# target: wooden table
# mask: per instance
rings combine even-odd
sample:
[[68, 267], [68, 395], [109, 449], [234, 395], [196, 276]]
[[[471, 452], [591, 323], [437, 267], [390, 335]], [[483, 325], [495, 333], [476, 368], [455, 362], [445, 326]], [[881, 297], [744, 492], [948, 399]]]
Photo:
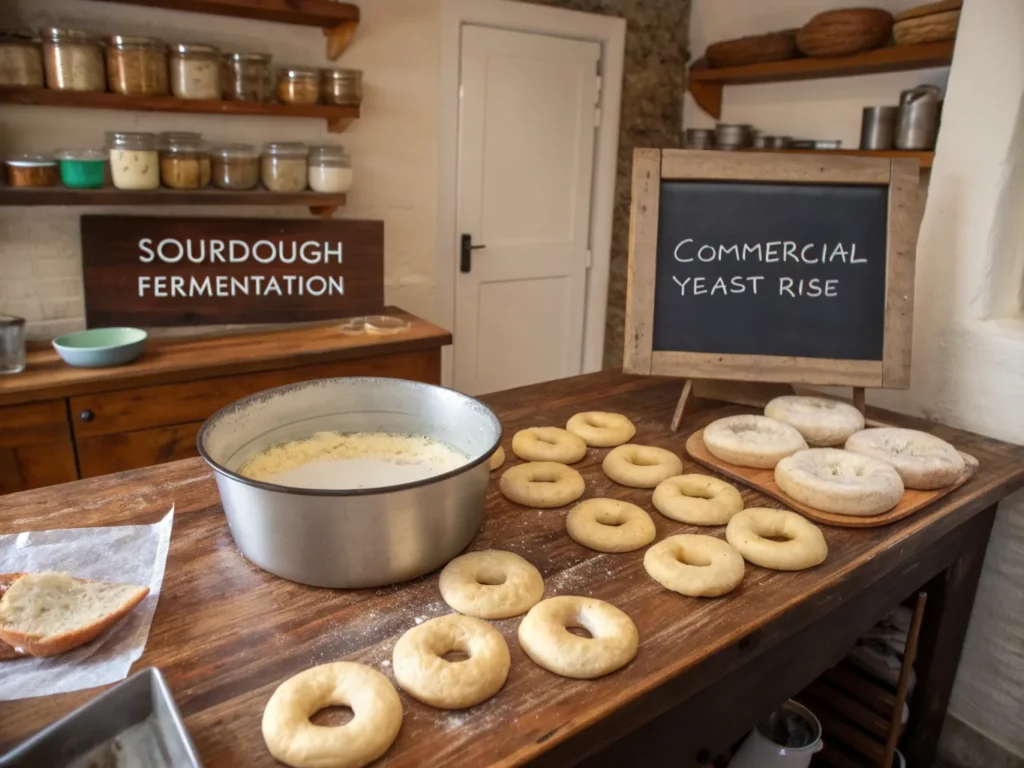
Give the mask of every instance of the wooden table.
[[[389, 766], [630, 764], [640, 756], [651, 765], [698, 764], [739, 737], [759, 716], [793, 694], [846, 653], [856, 637], [908, 595], [925, 586], [929, 595], [911, 723], [902, 746], [911, 765], [931, 766], [997, 502], [1024, 484], [1024, 448], [888, 414], [886, 419], [930, 429], [981, 460], [977, 476], [930, 509], [883, 529], [824, 529], [831, 553], [824, 565], [799, 573], [773, 572], [749, 565], [742, 587], [722, 599], [691, 599], [664, 590], [644, 573], [641, 553], [599, 554], [575, 544], [564, 531], [565, 510], [538, 511], [513, 505], [499, 495], [494, 481], [487, 496], [487, 519], [472, 548], [502, 548], [525, 555], [543, 572], [547, 595], [582, 594], [610, 601], [631, 615], [642, 637], [638, 656], [627, 668], [597, 681], [571, 681], [543, 670], [525, 658], [515, 637], [519, 619], [494, 622], [509, 642], [513, 665], [506, 687], [493, 699], [464, 712], [440, 712], [404, 696], [405, 719], [399, 738], [380, 764]], [[306, 588], [264, 573], [238, 555], [225, 524], [211, 474], [200, 460], [189, 460], [0, 498], [0, 533], [61, 527], [153, 523], [174, 503], [177, 509], [163, 590], [143, 658], [135, 667], [155, 665], [164, 671], [207, 768], [274, 765], [259, 734], [262, 711], [273, 689], [286, 678], [310, 666], [343, 658], [367, 663], [388, 674], [393, 644], [404, 631], [422, 620], [450, 612], [438, 594], [436, 574], [390, 588], [350, 591]], [[484, 398], [504, 419], [506, 452], [513, 432], [531, 425], [562, 424], [579, 410], [601, 409], [626, 413], [637, 425], [636, 442], [681, 450], [688, 433], [740, 408], [705, 402], [676, 435], [668, 430], [680, 383], [608, 372], [504, 392]], [[9, 746], [95, 696], [91, 691], [0, 704], [0, 745]], [[599, 469], [605, 450], [591, 450], [579, 467], [587, 482], [587, 495], [629, 499], [651, 510], [649, 493], [611, 484]], [[694, 529], [653, 513], [659, 537]], [[746, 489], [746, 505], [778, 506]], [[687, 461], [685, 471], [702, 471]]]

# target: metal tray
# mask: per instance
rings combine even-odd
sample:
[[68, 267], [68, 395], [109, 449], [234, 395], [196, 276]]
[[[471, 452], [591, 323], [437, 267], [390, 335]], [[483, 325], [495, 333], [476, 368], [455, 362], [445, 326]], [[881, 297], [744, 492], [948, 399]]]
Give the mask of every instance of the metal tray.
[[46, 728], [0, 758], [0, 768], [142, 768], [203, 768], [166, 683], [157, 668], [146, 668]]

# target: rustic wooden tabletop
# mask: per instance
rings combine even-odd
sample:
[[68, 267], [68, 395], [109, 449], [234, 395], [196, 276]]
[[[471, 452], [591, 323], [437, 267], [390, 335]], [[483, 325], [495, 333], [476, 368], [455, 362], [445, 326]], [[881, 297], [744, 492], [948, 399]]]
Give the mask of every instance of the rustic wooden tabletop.
[[[797, 573], [772, 572], [748, 564], [744, 584], [722, 599], [692, 599], [664, 590], [644, 573], [642, 552], [603, 555], [573, 543], [564, 530], [565, 509], [537, 511], [511, 504], [498, 493], [496, 471], [488, 493], [486, 522], [470, 548], [513, 550], [533, 562], [545, 577], [545, 595], [587, 595], [609, 601], [630, 614], [642, 641], [636, 659], [621, 671], [594, 681], [568, 680], [541, 669], [523, 655], [516, 638], [519, 618], [493, 622], [509, 642], [512, 670], [503, 690], [485, 703], [464, 711], [440, 711], [402, 695], [405, 717], [400, 736], [379, 764], [396, 766], [513, 765], [533, 760], [628, 711], [633, 727], [660, 714], [687, 692], [666, 693], [680, 678], [709, 663], [709, 658], [756, 632], [778, 627], [795, 632], [835, 602], [856, 595], [879, 567], [914, 557], [1024, 483], [1024, 449], [932, 424], [931, 430], [980, 459], [980, 471], [971, 481], [930, 508], [891, 526], [868, 530], [824, 528], [830, 554], [823, 566]], [[291, 675], [318, 664], [343, 659], [364, 662], [390, 676], [391, 652], [400, 634], [423, 620], [451, 612], [438, 593], [436, 573], [407, 584], [380, 589], [339, 591], [298, 586], [257, 569], [237, 552], [225, 523], [211, 472], [198, 458], [0, 498], [0, 534], [51, 528], [153, 523], [174, 503], [176, 512], [163, 589], [144, 655], [134, 668], [155, 665], [164, 672], [206, 767], [276, 765], [264, 745], [259, 727], [264, 707], [274, 688]], [[533, 425], [561, 425], [582, 409], [626, 413], [637, 425], [636, 443], [663, 446], [683, 455], [685, 471], [705, 471], [688, 461], [682, 449], [688, 433], [737, 408], [708, 402], [673, 435], [668, 428], [681, 382], [604, 372], [485, 396], [504, 421], [507, 467], [517, 463], [508, 446], [516, 430]], [[0, 704], [0, 747], [8, 747], [95, 696], [98, 689]], [[651, 511], [661, 540], [672, 533], [697, 531], [653, 512], [649, 492], [615, 485], [600, 471], [605, 449], [592, 449], [578, 467], [586, 480], [586, 497], [606, 496], [630, 500]], [[747, 506], [781, 506], [752, 490], [742, 490]], [[924, 423], [890, 416], [893, 421], [919, 427]], [[722, 527], [700, 531], [722, 537]]]

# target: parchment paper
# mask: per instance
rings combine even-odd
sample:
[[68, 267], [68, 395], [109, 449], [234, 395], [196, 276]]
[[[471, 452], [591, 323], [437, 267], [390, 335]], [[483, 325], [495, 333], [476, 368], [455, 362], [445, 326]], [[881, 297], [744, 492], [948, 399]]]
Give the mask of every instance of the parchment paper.
[[0, 535], [0, 572], [67, 571], [75, 577], [147, 586], [151, 589], [144, 601], [112, 628], [92, 642], [62, 655], [46, 658], [28, 657], [0, 662], [0, 702], [67, 692], [108, 684], [126, 678], [133, 662], [142, 656], [161, 590], [173, 521], [173, 508], [157, 523], [152, 525], [59, 529]]

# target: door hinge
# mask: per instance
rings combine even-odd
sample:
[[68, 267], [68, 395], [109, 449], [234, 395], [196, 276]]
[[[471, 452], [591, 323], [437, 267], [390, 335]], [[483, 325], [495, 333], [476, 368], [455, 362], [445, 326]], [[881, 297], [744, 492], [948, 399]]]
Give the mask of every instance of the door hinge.
[[590, 269], [593, 265], [593, 258], [592, 251], [588, 249], [585, 253], [585, 268]]
[[597, 127], [601, 126], [602, 111], [600, 107], [596, 107], [594, 117], [594, 126]]

